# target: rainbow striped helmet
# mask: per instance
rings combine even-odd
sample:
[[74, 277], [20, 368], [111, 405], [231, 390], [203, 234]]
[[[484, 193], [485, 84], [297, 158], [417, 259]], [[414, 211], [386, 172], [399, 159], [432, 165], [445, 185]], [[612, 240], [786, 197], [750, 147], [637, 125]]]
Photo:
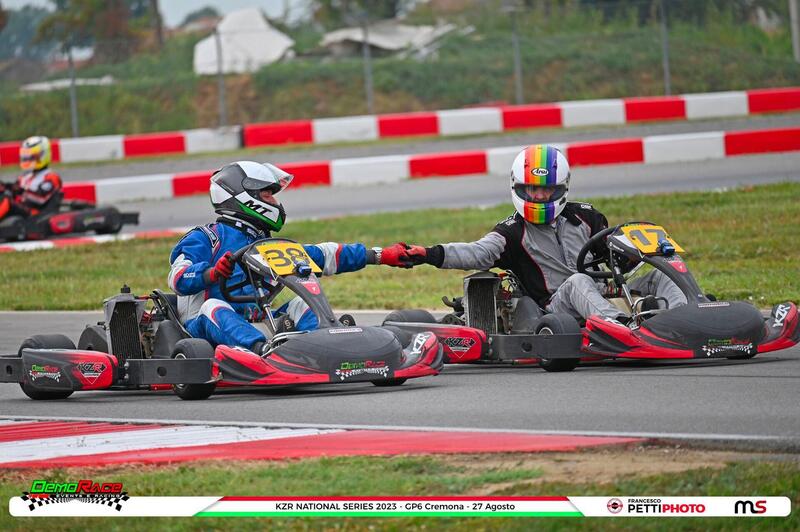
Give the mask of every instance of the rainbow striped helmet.
[[570, 168], [565, 156], [555, 147], [543, 143], [524, 148], [516, 157], [511, 168], [511, 183], [512, 201], [517, 211], [526, 221], [536, 224], [544, 224], [552, 222], [561, 212], [566, 204], [570, 177]]

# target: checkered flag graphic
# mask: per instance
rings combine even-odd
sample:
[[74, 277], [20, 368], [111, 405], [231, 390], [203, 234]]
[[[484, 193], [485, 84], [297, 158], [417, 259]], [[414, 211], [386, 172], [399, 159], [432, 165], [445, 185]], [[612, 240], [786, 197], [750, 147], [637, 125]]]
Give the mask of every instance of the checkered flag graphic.
[[101, 494], [85, 497], [45, 497], [33, 496], [28, 492], [23, 492], [21, 499], [28, 503], [29, 510], [32, 511], [45, 505], [50, 504], [63, 503], [77, 500], [87, 503], [103, 504], [115, 509], [116, 511], [121, 512], [122, 504], [130, 498], [126, 492], [114, 495], [105, 495]]

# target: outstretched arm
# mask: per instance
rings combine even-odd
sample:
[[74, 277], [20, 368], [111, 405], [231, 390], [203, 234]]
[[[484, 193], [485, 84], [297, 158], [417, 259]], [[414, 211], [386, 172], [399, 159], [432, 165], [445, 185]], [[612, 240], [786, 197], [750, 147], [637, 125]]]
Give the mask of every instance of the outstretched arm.
[[430, 264], [438, 268], [471, 270], [475, 269], [484, 270], [492, 268], [500, 258], [506, 246], [506, 238], [493, 230], [477, 241], [466, 243], [453, 243], [441, 244], [426, 248], [421, 246], [411, 246], [407, 253], [413, 259], [416, 264]]

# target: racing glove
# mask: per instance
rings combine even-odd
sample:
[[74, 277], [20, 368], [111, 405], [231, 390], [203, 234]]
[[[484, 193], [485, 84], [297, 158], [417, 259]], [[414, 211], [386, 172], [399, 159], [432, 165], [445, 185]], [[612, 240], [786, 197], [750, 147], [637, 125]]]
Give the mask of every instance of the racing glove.
[[430, 247], [426, 247], [415, 245], [410, 245], [406, 251], [406, 255], [413, 265], [428, 264], [432, 265], [438, 268], [442, 265], [444, 257], [444, 251], [442, 246], [438, 245]]
[[388, 247], [382, 249], [380, 255], [380, 264], [404, 268], [410, 268], [414, 265], [407, 254], [408, 245], [402, 242], [400, 242]]
[[217, 261], [213, 267], [208, 269], [205, 274], [210, 285], [218, 282], [220, 278], [228, 278], [233, 274], [234, 264], [232, 254], [229, 250], [221, 257]]

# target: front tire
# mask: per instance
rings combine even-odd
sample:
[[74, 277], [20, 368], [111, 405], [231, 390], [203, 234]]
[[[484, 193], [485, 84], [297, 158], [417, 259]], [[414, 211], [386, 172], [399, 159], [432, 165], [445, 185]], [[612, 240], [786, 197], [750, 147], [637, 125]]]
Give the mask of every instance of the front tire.
[[[548, 335], [559, 334], [580, 334], [581, 330], [576, 320], [571, 316], [567, 314], [549, 314], [542, 317], [535, 329], [536, 334]], [[581, 358], [551, 359], [541, 358], [539, 366], [547, 372], [566, 372], [573, 371], [579, 364]]]
[[[69, 349], [74, 350], [75, 346], [71, 339], [63, 335], [57, 334], [50, 334], [46, 335], [35, 335], [25, 340], [21, 345], [18, 351], [18, 356], [22, 357], [22, 352], [24, 348], [41, 349]], [[60, 400], [68, 398], [73, 392], [73, 390], [44, 390], [32, 384], [22, 382], [20, 386], [24, 394], [34, 400]]]
[[387, 387], [400, 386], [404, 384], [407, 380], [406, 378], [396, 378], [394, 379], [388, 379], [380, 381], [372, 381], [372, 384], [378, 387]]
[[[172, 355], [173, 359], [214, 359], [214, 348], [206, 341], [202, 339], [193, 338], [189, 338], [178, 341]], [[173, 389], [174, 393], [183, 400], [204, 400], [211, 396], [214, 392], [216, 387], [216, 382], [211, 383], [193, 384], [174, 384]]]

